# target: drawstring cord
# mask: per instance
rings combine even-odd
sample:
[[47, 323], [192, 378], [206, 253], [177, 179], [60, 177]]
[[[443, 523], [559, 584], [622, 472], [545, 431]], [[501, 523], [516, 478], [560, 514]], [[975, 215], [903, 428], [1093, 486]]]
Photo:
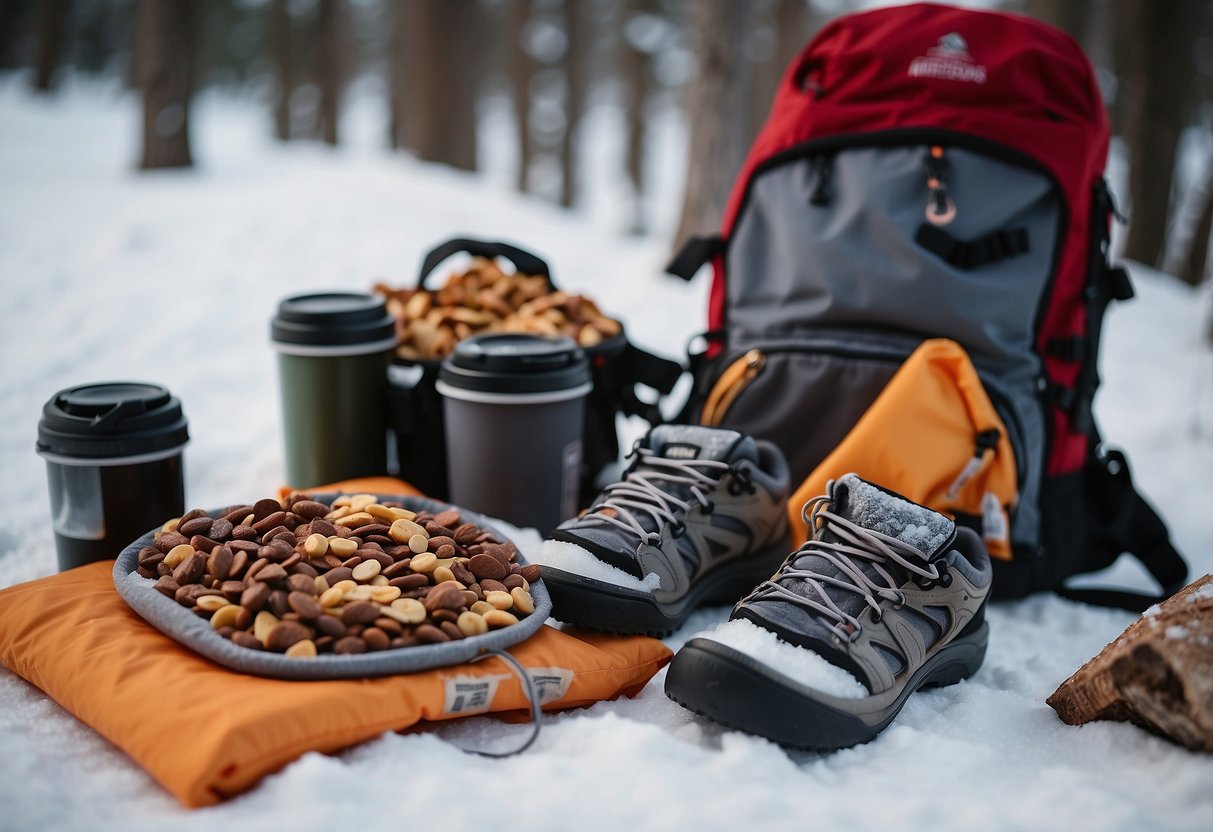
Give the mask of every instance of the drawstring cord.
[[503, 661], [518, 679], [529, 705], [531, 721], [531, 731], [523, 744], [515, 749], [502, 752], [498, 752], [475, 749], [459, 749], [466, 752], [489, 758], [502, 759], [523, 753], [535, 742], [541, 729], [542, 715], [538, 693], [535, 688], [533, 680], [519, 662], [510, 653], [497, 649], [491, 649], [469, 660], [473, 663], [495, 656]]

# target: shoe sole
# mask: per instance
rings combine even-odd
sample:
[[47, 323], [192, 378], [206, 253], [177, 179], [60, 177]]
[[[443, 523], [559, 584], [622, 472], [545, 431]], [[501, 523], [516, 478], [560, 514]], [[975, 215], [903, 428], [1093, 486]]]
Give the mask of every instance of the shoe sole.
[[616, 634], [639, 634], [662, 638], [674, 633], [697, 607], [715, 604], [733, 604], [760, 583], [771, 576], [786, 556], [788, 547], [782, 541], [778, 546], [733, 560], [710, 571], [694, 582], [685, 595], [675, 601], [661, 603], [647, 592], [619, 586], [547, 566], [541, 566], [541, 576], [553, 602], [553, 617], [563, 622], [588, 629]]
[[988, 625], [984, 621], [976, 631], [952, 641], [930, 657], [910, 678], [893, 700], [884, 707], [871, 707], [872, 698], [849, 700], [826, 696], [788, 678], [732, 648], [706, 639], [692, 639], [675, 655], [667, 673], [664, 690], [671, 700], [725, 727], [761, 736], [793, 749], [821, 751], [848, 747], [873, 740], [898, 714], [909, 696], [921, 688], [952, 685], [975, 674], [983, 662], [988, 640]]

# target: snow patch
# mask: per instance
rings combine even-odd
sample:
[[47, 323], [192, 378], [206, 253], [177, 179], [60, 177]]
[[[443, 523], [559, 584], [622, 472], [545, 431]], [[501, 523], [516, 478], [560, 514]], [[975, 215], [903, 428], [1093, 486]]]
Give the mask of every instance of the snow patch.
[[869, 696], [869, 690], [847, 671], [834, 665], [815, 652], [789, 644], [767, 630], [746, 619], [735, 619], [723, 623], [712, 630], [697, 636], [733, 648], [777, 672], [806, 686], [831, 696], [847, 699], [860, 699]]
[[565, 541], [547, 540], [542, 544], [533, 560], [539, 564], [613, 585], [650, 593], [660, 588], [660, 578], [654, 573], [650, 572], [642, 580], [602, 561], [580, 546]]
[[1165, 628], [1164, 633], [1165, 638], [1173, 640], [1183, 640], [1187, 638], [1189, 634], [1189, 630], [1184, 625], [1172, 625]]

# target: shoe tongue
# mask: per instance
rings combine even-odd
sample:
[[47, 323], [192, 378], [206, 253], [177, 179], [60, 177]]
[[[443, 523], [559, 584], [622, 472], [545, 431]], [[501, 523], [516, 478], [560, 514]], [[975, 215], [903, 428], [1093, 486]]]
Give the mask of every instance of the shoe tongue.
[[916, 549], [928, 559], [932, 558], [951, 538], [955, 530], [955, 523], [945, 516], [866, 481], [853, 474], [847, 474], [832, 483], [829, 493], [831, 500], [830, 511], [853, 522], [862, 527], [897, 539]]
[[752, 437], [733, 430], [692, 425], [662, 425], [652, 429], [647, 438], [647, 445], [657, 456], [674, 459], [723, 461], [730, 463], [744, 459], [757, 463], [758, 455], [756, 445]]

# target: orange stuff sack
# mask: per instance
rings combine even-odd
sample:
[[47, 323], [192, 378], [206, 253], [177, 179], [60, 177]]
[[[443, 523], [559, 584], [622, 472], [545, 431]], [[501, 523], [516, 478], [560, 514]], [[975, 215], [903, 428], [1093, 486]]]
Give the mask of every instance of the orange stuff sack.
[[800, 512], [808, 500], [826, 492], [827, 481], [852, 472], [921, 504], [976, 525], [993, 557], [1011, 559], [1008, 513], [1017, 500], [1017, 468], [1007, 430], [989, 398], [965, 350], [955, 342], [944, 338], [924, 341], [901, 366], [868, 409], [834, 450], [813, 470], [789, 500], [788, 509], [794, 535], [806, 540], [807, 528]]
[[[295, 682], [238, 674], [199, 656], [143, 621], [116, 593], [112, 579], [113, 561], [102, 561], [0, 591], [0, 661], [127, 753], [186, 807], [212, 804], [238, 794], [308, 751], [334, 752], [390, 731], [399, 731], [425, 720], [441, 720], [489, 712], [527, 712], [527, 700], [517, 679], [499, 658], [412, 674], [365, 679]], [[671, 651], [657, 639], [562, 632], [545, 625], [532, 637], [508, 650], [533, 679], [545, 711], [582, 706], [621, 695], [635, 695], [671, 657]]]

